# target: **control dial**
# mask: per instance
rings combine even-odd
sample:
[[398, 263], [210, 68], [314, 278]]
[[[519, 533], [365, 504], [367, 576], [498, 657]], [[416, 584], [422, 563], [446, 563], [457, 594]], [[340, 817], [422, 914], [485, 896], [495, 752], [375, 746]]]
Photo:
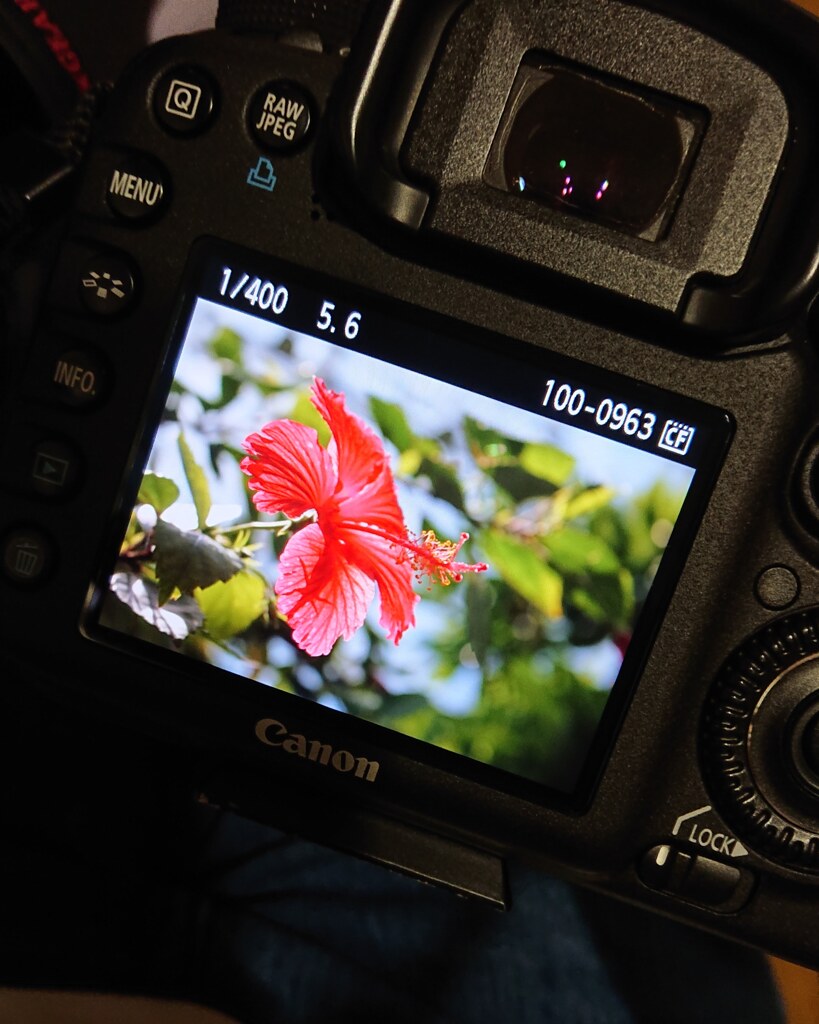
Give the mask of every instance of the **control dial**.
[[788, 869], [819, 874], [819, 607], [777, 620], [750, 637], [724, 664], [710, 692], [704, 712], [701, 746], [704, 771], [716, 806], [749, 848]]

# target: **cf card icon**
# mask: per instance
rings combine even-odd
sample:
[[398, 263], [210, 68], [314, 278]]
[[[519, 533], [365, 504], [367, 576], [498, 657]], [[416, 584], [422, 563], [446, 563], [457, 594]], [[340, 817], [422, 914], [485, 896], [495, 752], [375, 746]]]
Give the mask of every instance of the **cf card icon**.
[[663, 428], [657, 447], [660, 449], [679, 456], [684, 456], [688, 451], [695, 432], [695, 427], [678, 421], [667, 420]]

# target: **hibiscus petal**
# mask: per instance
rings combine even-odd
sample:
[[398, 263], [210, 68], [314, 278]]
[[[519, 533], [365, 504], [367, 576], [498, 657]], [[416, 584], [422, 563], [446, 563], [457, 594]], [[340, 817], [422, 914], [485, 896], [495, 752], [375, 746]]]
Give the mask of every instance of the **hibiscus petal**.
[[280, 573], [275, 585], [279, 611], [286, 616], [293, 633], [294, 642], [310, 656], [327, 655], [338, 638], [349, 639], [363, 624], [368, 606], [374, 595], [374, 583], [363, 570], [347, 559], [344, 546], [337, 540], [325, 536], [318, 524], [311, 524], [296, 533], [287, 543], [280, 558]]
[[340, 519], [365, 521], [397, 536], [404, 533], [404, 521], [396, 496], [394, 480], [382, 441], [360, 418], [347, 410], [343, 393], [331, 391], [321, 378], [315, 377], [312, 389], [313, 403], [330, 428], [333, 437], [328, 450], [336, 463], [338, 482], [337, 498]]
[[415, 625], [414, 606], [419, 599], [413, 588], [414, 573], [411, 564], [398, 547], [387, 538], [358, 530], [351, 524], [345, 524], [339, 535], [344, 539], [344, 550], [349, 561], [377, 583], [381, 608], [380, 623], [389, 636], [397, 645], [406, 629]]
[[336, 486], [336, 476], [329, 453], [319, 444], [317, 432], [308, 426], [288, 420], [279, 420], [267, 424], [257, 433], [250, 434], [242, 444], [248, 455], [239, 466], [250, 477], [249, 484], [255, 505], [261, 511], [272, 513], [281, 512], [291, 518], [296, 518], [311, 509], [319, 510], [332, 496]]

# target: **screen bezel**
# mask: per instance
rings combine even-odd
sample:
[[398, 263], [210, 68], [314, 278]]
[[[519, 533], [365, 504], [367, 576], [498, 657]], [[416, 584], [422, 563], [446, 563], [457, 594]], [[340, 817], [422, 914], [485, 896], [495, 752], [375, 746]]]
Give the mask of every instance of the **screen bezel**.
[[[82, 628], [88, 637], [177, 674], [196, 677], [218, 699], [229, 699], [225, 684], [238, 688], [243, 698], [273, 714], [280, 707], [282, 717], [315, 723], [315, 732], [347, 736], [363, 747], [397, 755], [395, 766], [409, 761], [439, 773], [542, 806], [577, 814], [588, 808], [689, 551], [729, 445], [734, 426], [729, 415], [715, 407], [563, 355], [410, 304], [332, 277], [229, 243], [203, 237], [193, 245], [181, 283], [175, 313], [166, 338], [164, 358], [153, 383], [118, 502], [104, 556], [89, 592]], [[190, 319], [199, 297], [219, 301], [212, 279], [207, 287], [204, 276], [218, 262], [238, 263], [263, 279], [281, 279], [387, 317], [410, 330], [441, 336], [487, 361], [495, 352], [532, 369], [546, 358], [568, 379], [581, 379], [599, 387], [616, 387], [618, 394], [641, 394], [708, 429], [712, 439], [698, 467], [658, 571], [641, 612], [619, 674], [603, 710], [573, 791], [567, 792], [441, 748], [347, 713], [331, 709], [115, 631], [99, 623], [100, 607], [162, 414]], [[387, 355], [347, 341], [344, 345], [384, 359]], [[315, 329], [287, 324], [293, 329], [316, 335]], [[242, 308], [235, 303], [221, 301], [228, 308]], [[281, 323], [272, 315], [260, 318]], [[394, 358], [401, 365], [411, 361]]]

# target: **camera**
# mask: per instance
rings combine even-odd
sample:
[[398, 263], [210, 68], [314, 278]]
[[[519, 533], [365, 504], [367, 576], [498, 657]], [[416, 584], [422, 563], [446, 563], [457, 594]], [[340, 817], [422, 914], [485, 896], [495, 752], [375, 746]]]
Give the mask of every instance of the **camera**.
[[173, 745], [193, 790], [203, 798], [502, 906], [510, 899], [503, 866], [510, 857], [786, 958], [819, 966], [814, 914], [819, 910], [819, 373], [813, 343], [819, 236], [816, 22], [785, 4], [484, 0], [429, 4], [397, 0], [372, 4], [349, 50], [322, 44], [321, 27], [271, 36], [222, 28], [153, 45], [125, 73], [98, 116], [36, 330], [5, 391], [0, 520], [4, 650], [10, 670], [54, 706], [86, 709], [92, 729], [115, 722]]

